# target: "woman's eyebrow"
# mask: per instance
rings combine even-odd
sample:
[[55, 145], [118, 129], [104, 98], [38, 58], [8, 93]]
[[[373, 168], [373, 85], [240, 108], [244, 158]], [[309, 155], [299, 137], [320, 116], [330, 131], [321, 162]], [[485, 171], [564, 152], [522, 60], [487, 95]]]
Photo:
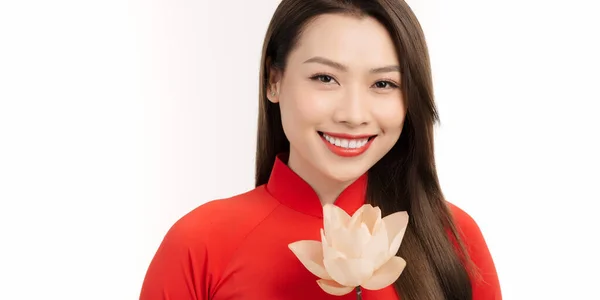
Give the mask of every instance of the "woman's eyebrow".
[[[338, 62], [319, 56], [315, 56], [305, 61], [304, 63], [317, 63], [321, 64], [326, 65], [339, 70], [343, 72], [347, 72], [348, 67]], [[369, 73], [381, 73], [396, 72], [400, 72], [400, 66], [396, 65], [387, 66], [376, 68], [371, 69]]]
[[372, 73], [380, 73], [397, 72], [401, 72], [400, 66], [395, 65], [392, 65], [388, 66], [372, 69], [369, 71]]
[[332, 67], [341, 71], [346, 72], [348, 69], [348, 67], [342, 64], [323, 57], [317, 56], [315, 56], [305, 61], [304, 63], [317, 63], [326, 65]]

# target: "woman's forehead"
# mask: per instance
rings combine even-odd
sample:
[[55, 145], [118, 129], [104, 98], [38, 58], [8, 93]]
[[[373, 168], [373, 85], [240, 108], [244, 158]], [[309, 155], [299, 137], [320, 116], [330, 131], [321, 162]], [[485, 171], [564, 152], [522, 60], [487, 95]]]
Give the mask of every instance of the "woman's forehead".
[[389, 65], [398, 64], [397, 54], [394, 43], [385, 27], [372, 17], [359, 17], [351, 15], [333, 14], [327, 14], [318, 17], [307, 24], [298, 40], [298, 44], [290, 55], [290, 60], [295, 60], [295, 64], [302, 63], [315, 57], [322, 57], [350, 67], [362, 67], [375, 68]]

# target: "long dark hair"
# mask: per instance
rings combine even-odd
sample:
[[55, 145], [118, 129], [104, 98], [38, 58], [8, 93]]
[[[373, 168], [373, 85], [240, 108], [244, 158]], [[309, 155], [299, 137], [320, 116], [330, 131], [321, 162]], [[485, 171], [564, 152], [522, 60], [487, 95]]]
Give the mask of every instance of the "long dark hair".
[[433, 127], [439, 120], [434, 101], [430, 63], [427, 47], [421, 26], [409, 6], [402, 0], [283, 0], [277, 8], [269, 25], [263, 45], [260, 76], [259, 107], [255, 185], [259, 186], [267, 182], [277, 153], [289, 151], [290, 145], [283, 131], [279, 107], [266, 99], [270, 67], [285, 71], [287, 56], [296, 45], [303, 28], [314, 18], [323, 14], [348, 14], [358, 17], [370, 16], [378, 20], [388, 31], [393, 39], [401, 66], [403, 91], [407, 104], [407, 113], [402, 133], [397, 143], [386, 155], [369, 170], [367, 196], [369, 203], [380, 207], [384, 216], [399, 211], [407, 211], [410, 216], [410, 221], [398, 254], [408, 262], [406, 268], [395, 284], [396, 290], [403, 300], [472, 299], [471, 283], [469, 275], [471, 262], [454, 224], [451, 214], [442, 194], [435, 166], [433, 140]]

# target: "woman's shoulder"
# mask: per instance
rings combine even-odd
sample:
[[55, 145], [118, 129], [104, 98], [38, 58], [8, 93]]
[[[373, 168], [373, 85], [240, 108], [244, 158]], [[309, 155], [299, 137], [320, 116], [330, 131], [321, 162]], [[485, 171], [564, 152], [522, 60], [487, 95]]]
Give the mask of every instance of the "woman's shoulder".
[[473, 290], [473, 299], [483, 299], [498, 300], [502, 299], [501, 291], [495, 263], [479, 225], [471, 215], [461, 208], [454, 204], [447, 202], [459, 234], [466, 247], [471, 260], [477, 268], [477, 271], [479, 280], [474, 281]]
[[446, 202], [448, 206], [458, 232], [463, 240], [470, 248], [478, 248], [478, 246], [483, 246], [487, 247], [483, 234], [477, 221], [467, 212], [462, 208], [455, 204], [450, 202]]
[[[201, 299], [209, 299], [211, 287], [219, 280], [222, 272], [239, 246], [244, 240], [279, 204], [261, 186], [248, 192], [228, 198], [213, 200], [200, 205], [184, 215], [173, 224], [164, 237], [148, 269], [142, 290], [140, 299], [157, 299], [163, 295], [167, 295], [171, 299], [195, 299], [198, 294]], [[188, 285], [194, 283], [193, 289]]]
[[278, 206], [279, 202], [270, 197], [264, 188], [259, 187], [249, 191], [227, 198], [211, 200], [195, 208], [177, 220], [169, 231], [170, 235], [180, 236], [184, 242], [189, 243], [195, 242], [205, 244], [210, 241], [219, 241], [225, 238], [233, 238], [237, 235], [243, 234], [243, 232], [251, 230], [267, 216]]
[[455, 225], [459, 227], [462, 231], [466, 231], [465, 233], [473, 231], [480, 231], [478, 224], [472, 216], [460, 207], [455, 204], [450, 202], [445, 202], [449, 208], [453, 218], [454, 218]]

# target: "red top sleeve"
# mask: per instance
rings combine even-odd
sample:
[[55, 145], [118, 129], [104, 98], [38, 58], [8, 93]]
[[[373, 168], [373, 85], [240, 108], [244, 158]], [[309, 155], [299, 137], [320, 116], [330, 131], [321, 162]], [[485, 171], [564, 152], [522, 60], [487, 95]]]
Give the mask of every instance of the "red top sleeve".
[[472, 280], [473, 292], [473, 300], [501, 300], [502, 298], [499, 280], [493, 259], [483, 235], [478, 225], [471, 216], [464, 211], [454, 205], [450, 204], [451, 209], [459, 231], [464, 242], [471, 259], [477, 268], [478, 276], [473, 276]]
[[[208, 259], [207, 231], [205, 222], [199, 222], [204, 218], [186, 216], [177, 221], [170, 229], [165, 236], [149, 266], [141, 289], [140, 300], [209, 300], [209, 293], [210, 273], [208, 269], [210, 265]], [[197, 214], [201, 211], [197, 210], [190, 214]]]
[[256, 197], [243, 195], [234, 199], [210, 201], [196, 208], [181, 218], [173, 225], [165, 236], [149, 266], [141, 289], [140, 300], [208, 300], [213, 298], [218, 288], [223, 282], [223, 273], [241, 243], [248, 235], [278, 204], [275, 200], [263, 201], [256, 201]]

